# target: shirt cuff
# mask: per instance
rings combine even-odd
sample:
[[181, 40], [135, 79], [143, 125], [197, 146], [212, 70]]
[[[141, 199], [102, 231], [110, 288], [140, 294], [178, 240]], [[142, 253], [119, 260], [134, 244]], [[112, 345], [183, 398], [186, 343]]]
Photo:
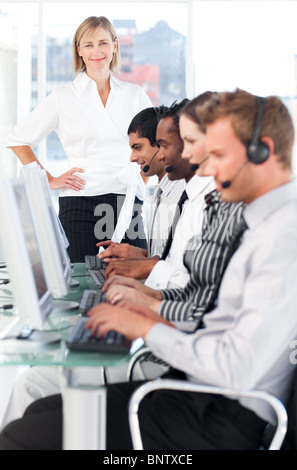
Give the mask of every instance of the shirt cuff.
[[145, 282], [145, 285], [148, 287], [159, 290], [169, 288], [182, 288], [186, 286], [190, 279], [190, 276], [186, 269], [182, 269], [170, 263], [163, 260], [159, 260], [156, 264], [148, 277]]
[[170, 359], [174, 356], [175, 352], [176, 344], [180, 341], [182, 336], [186, 334], [173, 327], [166, 325], [163, 323], [157, 323], [152, 327], [144, 339], [146, 344], [156, 356], [166, 361], [170, 364]]
[[172, 266], [168, 265], [170, 264], [165, 262], [167, 261], [159, 260], [155, 265], [150, 274], [147, 278], [145, 282], [145, 285], [154, 289], [164, 289], [166, 288], [171, 275], [172, 275]]

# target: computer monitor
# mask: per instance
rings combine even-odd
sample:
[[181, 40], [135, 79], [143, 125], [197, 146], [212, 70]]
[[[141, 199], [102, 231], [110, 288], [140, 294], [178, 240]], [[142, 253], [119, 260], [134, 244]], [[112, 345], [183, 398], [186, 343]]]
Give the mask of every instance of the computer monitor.
[[45, 198], [45, 193], [42, 184], [39, 172], [35, 171], [36, 167], [22, 172], [28, 190], [35, 221], [44, 257], [46, 274], [53, 298], [59, 298], [67, 295], [69, 288], [65, 278], [65, 268], [67, 271], [67, 267], [62, 262], [60, 247], [60, 243], [58, 239], [54, 228], [53, 219], [50, 212], [48, 204]]
[[[56, 218], [58, 222], [58, 226], [63, 243], [66, 250], [69, 246], [69, 242], [63, 227], [59, 218], [56, 213], [54, 209], [53, 203], [51, 201], [51, 206], [54, 211]], [[49, 187], [47, 178], [46, 177], [47, 186], [47, 187], [49, 191]], [[70, 259], [68, 253], [67, 254], [70, 264]], [[45, 177], [46, 175], [46, 173], [44, 171]]]
[[28, 188], [35, 220], [44, 256], [46, 273], [53, 297], [55, 298], [55, 307], [63, 309], [75, 309], [80, 305], [76, 302], [67, 301], [60, 298], [68, 294], [70, 285], [72, 284], [71, 273], [71, 264], [66, 247], [62, 229], [60, 224], [53, 204], [47, 177], [46, 172], [37, 165], [28, 164], [22, 167], [21, 174], [24, 178]]
[[69, 246], [69, 242], [57, 213], [53, 202], [52, 193], [49, 184], [46, 172], [40, 168], [40, 166], [36, 164], [37, 169], [34, 171], [39, 171], [47, 203], [49, 208], [50, 214], [52, 218], [54, 230], [55, 230], [60, 249], [62, 262], [65, 268], [64, 273], [65, 278], [70, 287], [76, 287], [79, 285], [79, 281], [75, 279], [71, 278], [72, 266], [67, 249]]
[[53, 203], [52, 193], [49, 184], [47, 176], [45, 170], [41, 170], [39, 166], [38, 168], [39, 172], [42, 185], [44, 192], [45, 197], [51, 219], [58, 243], [60, 251], [61, 260], [63, 264], [64, 268], [64, 276], [68, 287], [80, 285], [78, 281], [71, 278], [72, 264], [70, 260], [69, 255], [67, 249], [69, 245], [69, 242], [66, 235]]
[[0, 198], [1, 242], [4, 252], [8, 270], [17, 313], [22, 323], [34, 329], [41, 330], [46, 319], [53, 309], [53, 298], [48, 283], [44, 266], [44, 261], [37, 230], [34, 218], [32, 216], [32, 210], [29, 195], [24, 180], [19, 178], [19, 179], [1, 181], [0, 188]]

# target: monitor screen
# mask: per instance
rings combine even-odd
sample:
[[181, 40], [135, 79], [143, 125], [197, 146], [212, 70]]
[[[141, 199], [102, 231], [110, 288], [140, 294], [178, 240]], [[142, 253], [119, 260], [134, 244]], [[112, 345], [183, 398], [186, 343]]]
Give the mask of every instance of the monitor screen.
[[44, 322], [47, 317], [53, 310], [53, 301], [45, 271], [43, 254], [41, 248], [39, 236], [32, 211], [30, 200], [26, 185], [23, 180], [20, 178], [15, 180], [2, 180], [0, 186], [0, 193], [1, 243], [3, 248], [16, 308], [18, 314], [22, 323], [36, 329], [42, 329]]
[[47, 291], [48, 289], [45, 272], [42, 262], [41, 253], [37, 239], [37, 234], [35, 230], [25, 186], [24, 184], [14, 184], [13, 187], [15, 194], [15, 198], [19, 212], [19, 216], [25, 238], [25, 242], [29, 256], [30, 261], [39, 299], [41, 299]]
[[63, 265], [64, 273], [64, 278], [68, 288], [71, 284], [71, 264], [67, 249], [69, 243], [60, 221], [57, 214], [54, 206], [48, 181], [46, 173], [44, 170], [40, 170], [40, 174], [41, 182], [43, 189], [50, 216], [57, 241], [60, 254], [61, 261]]
[[43, 173], [38, 165], [32, 166], [31, 164], [22, 167], [21, 173], [26, 183], [31, 201], [31, 206], [34, 213], [34, 217], [39, 235], [45, 263], [46, 275], [52, 294], [55, 299], [60, 299], [68, 294], [71, 276], [70, 265], [63, 253], [63, 249], [66, 251], [63, 241], [62, 241], [56, 218], [57, 218], [52, 209], [52, 201], [45, 181], [43, 175], [47, 178], [45, 173]]

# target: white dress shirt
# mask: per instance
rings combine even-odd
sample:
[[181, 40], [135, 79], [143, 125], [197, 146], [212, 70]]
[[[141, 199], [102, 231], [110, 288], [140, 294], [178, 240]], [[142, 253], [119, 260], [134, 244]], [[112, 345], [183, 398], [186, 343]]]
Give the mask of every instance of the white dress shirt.
[[148, 248], [150, 257], [157, 255], [161, 256], [168, 237], [169, 231], [172, 223], [173, 213], [169, 208], [173, 206], [175, 207], [182, 193], [186, 186], [186, 183], [184, 179], [180, 180], [170, 181], [166, 173], [156, 186], [154, 196], [160, 188], [161, 191], [159, 204], [157, 206], [157, 201], [153, 198], [151, 209], [150, 218], [148, 226]]
[[[60, 196], [90, 196], [111, 193], [125, 194], [128, 183], [136, 184], [133, 180], [137, 174], [139, 188], [137, 195], [142, 198], [144, 187], [137, 163], [129, 163], [130, 153], [129, 142], [127, 133], [128, 127], [133, 117], [144, 108], [151, 107], [152, 103], [144, 91], [140, 86], [121, 81], [111, 75], [110, 80], [111, 88], [105, 108], [97, 91], [96, 83], [85, 72], [81, 72], [76, 77], [73, 82], [57, 87], [24, 120], [15, 126], [8, 139], [7, 147], [25, 145], [35, 148], [39, 142], [53, 131], [57, 133], [69, 161], [69, 168], [76, 167], [84, 168], [85, 173], [79, 175], [86, 181], [84, 189], [77, 191], [65, 188], [60, 191]], [[131, 171], [126, 171], [127, 164]], [[128, 180], [131, 173], [131, 181]], [[132, 167], [137, 168], [135, 172]]]
[[[170, 251], [166, 259], [158, 261], [145, 282], [145, 285], [154, 289], [163, 289], [173, 287], [184, 287], [188, 282], [190, 278], [189, 274], [183, 262], [184, 253], [188, 240], [201, 232], [203, 219], [203, 211], [205, 207], [205, 201], [204, 196], [215, 188], [213, 177], [200, 177], [195, 174], [187, 184], [186, 188], [188, 199], [185, 203], [175, 231]], [[172, 204], [172, 207], [166, 211], [174, 216], [176, 208], [176, 204]]]
[[[277, 396], [282, 400], [286, 400], [292, 375], [295, 370], [295, 353], [297, 333], [297, 317], [296, 313], [297, 297], [296, 281], [297, 277], [297, 186], [292, 181], [260, 197], [247, 206], [245, 216], [248, 228], [245, 232], [242, 243], [232, 258], [227, 268], [220, 288], [217, 307], [203, 318], [205, 327], [192, 334], [187, 334], [162, 324], [155, 325], [145, 338], [147, 344], [156, 356], [188, 374], [190, 381], [241, 390], [257, 389], [267, 391]], [[261, 401], [254, 402], [242, 400], [243, 405], [253, 410], [262, 418], [274, 423], [273, 412]]]

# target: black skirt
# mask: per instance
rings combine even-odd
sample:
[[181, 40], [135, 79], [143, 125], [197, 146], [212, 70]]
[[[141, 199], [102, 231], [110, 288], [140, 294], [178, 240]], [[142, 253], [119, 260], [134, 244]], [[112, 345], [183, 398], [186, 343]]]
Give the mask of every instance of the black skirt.
[[[85, 255], [95, 255], [99, 252], [96, 246], [98, 242], [111, 239], [118, 219], [119, 214], [126, 195], [112, 194], [106, 194], [99, 196], [68, 196], [59, 198], [59, 216], [69, 242], [69, 246], [68, 251], [71, 262], [84, 262]], [[146, 249], [147, 245], [142, 215], [142, 201], [135, 197], [133, 216], [129, 227], [122, 242]]]

